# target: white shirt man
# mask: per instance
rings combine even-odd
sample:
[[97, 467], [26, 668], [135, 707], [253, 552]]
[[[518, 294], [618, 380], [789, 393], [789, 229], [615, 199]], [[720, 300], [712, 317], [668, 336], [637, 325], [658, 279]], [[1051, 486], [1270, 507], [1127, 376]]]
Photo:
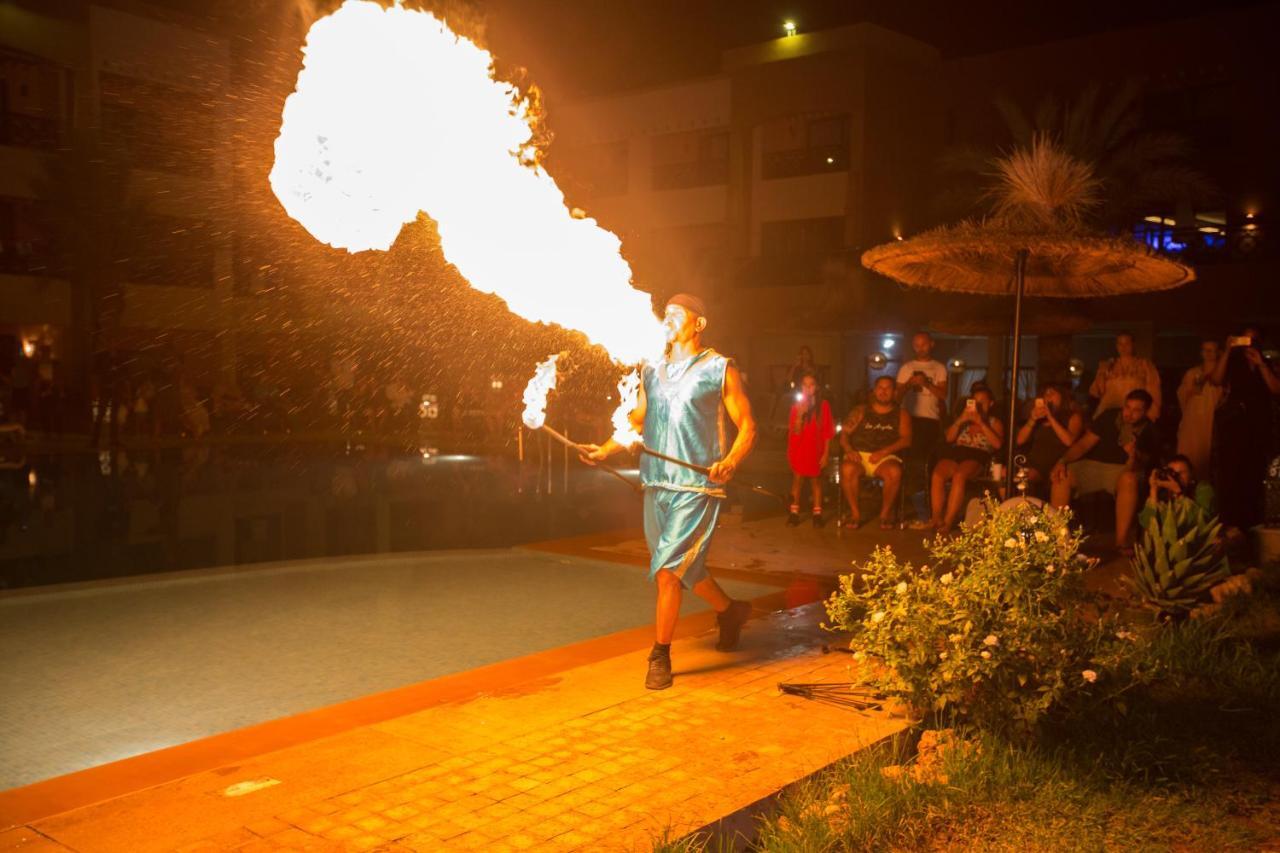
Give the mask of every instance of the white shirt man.
[[897, 376], [897, 391], [905, 409], [914, 418], [932, 420], [936, 422], [941, 419], [946, 396], [948, 376], [945, 365], [931, 357], [935, 341], [926, 333], [918, 333], [913, 337], [912, 345], [915, 358], [903, 364]]

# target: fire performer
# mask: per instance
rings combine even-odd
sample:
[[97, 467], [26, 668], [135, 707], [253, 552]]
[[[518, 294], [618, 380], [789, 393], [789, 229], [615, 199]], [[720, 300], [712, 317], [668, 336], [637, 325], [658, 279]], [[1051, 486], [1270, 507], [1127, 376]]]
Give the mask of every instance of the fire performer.
[[[709, 469], [706, 474], [647, 454], [641, 460], [641, 478], [644, 489], [644, 530], [651, 555], [650, 575], [657, 585], [656, 641], [648, 660], [647, 689], [665, 689], [672, 684], [670, 648], [684, 589], [689, 588], [715, 608], [719, 629], [718, 649], [726, 652], [736, 647], [742, 627], [752, 613], [749, 602], [731, 599], [708, 573], [706, 559], [727, 484], [754, 444], [756, 428], [740, 372], [730, 359], [702, 345], [701, 336], [707, 324], [706, 307], [700, 298], [679, 293], [666, 303], [663, 324], [668, 346], [662, 363], [644, 366], [637, 405], [629, 417], [634, 430], [641, 431], [646, 447]], [[585, 445], [584, 461], [602, 461], [625, 447], [612, 438], [602, 445]], [[725, 415], [737, 426], [737, 436], [726, 452]]]

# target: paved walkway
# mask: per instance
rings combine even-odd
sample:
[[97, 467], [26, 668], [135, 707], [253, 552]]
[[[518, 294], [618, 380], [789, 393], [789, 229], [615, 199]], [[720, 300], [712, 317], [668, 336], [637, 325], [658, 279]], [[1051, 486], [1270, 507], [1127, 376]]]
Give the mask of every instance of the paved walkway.
[[546, 849], [645, 850], [666, 833], [673, 837], [710, 825], [845, 755], [901, 729], [902, 722], [879, 713], [865, 715], [778, 693], [778, 681], [847, 681], [849, 657], [822, 653], [821, 604], [762, 616], [747, 625], [740, 650], [728, 655], [715, 652], [713, 631], [678, 640], [672, 649], [677, 681], [672, 689], [650, 693], [642, 685], [645, 652], [634, 651], [523, 683], [516, 679], [469, 700], [447, 703], [307, 742], [0, 832], [0, 850], [150, 851], [369, 850], [405, 851]]

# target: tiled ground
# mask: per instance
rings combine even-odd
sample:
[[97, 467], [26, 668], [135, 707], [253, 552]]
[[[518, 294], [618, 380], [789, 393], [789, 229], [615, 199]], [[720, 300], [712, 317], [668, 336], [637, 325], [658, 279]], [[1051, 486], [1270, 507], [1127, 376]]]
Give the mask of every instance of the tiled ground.
[[[677, 641], [673, 651], [677, 684], [661, 693], [643, 690], [644, 652], [629, 653], [536, 682], [515, 684], [468, 702], [439, 706], [36, 822], [0, 835], [0, 849], [105, 851], [412, 850], [646, 850], [667, 831], [677, 835], [710, 823], [901, 727], [901, 721], [822, 705], [778, 693], [778, 681], [847, 681], [849, 658], [821, 653], [820, 605], [763, 617], [748, 624], [741, 649], [727, 656], [713, 651], [713, 633]], [[229, 787], [258, 779], [264, 786], [241, 796], [227, 797]]]

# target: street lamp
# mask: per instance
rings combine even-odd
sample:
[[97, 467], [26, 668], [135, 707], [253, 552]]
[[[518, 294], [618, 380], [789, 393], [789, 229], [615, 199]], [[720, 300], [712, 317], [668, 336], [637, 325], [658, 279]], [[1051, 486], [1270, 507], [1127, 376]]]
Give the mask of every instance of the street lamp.
[[795, 36], [797, 32], [797, 26], [794, 20], [787, 20], [782, 24], [785, 36], [788, 37]]

